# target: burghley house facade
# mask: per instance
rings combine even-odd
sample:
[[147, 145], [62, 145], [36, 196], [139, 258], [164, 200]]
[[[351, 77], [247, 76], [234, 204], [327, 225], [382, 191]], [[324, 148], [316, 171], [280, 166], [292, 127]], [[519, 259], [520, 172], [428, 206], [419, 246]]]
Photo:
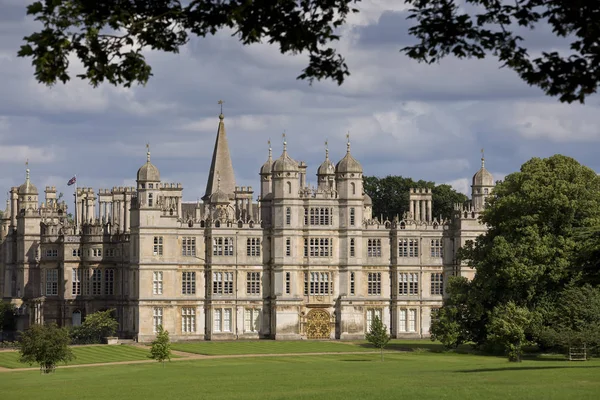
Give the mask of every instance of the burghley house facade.
[[11, 188], [1, 226], [0, 295], [19, 308], [19, 330], [36, 323], [55, 322], [62, 326], [78, 325], [94, 311], [113, 309], [119, 324], [118, 336], [149, 342], [162, 324], [174, 340], [275, 339], [362, 339], [375, 315], [381, 318], [393, 337], [428, 337], [432, 313], [441, 306], [445, 282], [450, 275], [471, 276], [472, 270], [456, 262], [456, 254], [461, 245], [486, 231], [477, 219], [495, 182], [483, 165], [473, 178], [471, 201], [457, 207], [452, 220], [438, 220], [432, 214], [432, 194], [429, 190], [410, 189], [410, 212], [399, 219], [380, 221], [372, 216], [372, 201], [363, 191], [363, 167], [352, 155], [349, 140], [346, 155], [335, 165], [326, 150], [324, 162], [317, 169], [318, 186], [310, 189], [306, 183], [308, 166], [291, 158], [284, 141], [282, 155], [274, 161], [271, 152], [260, 170], [259, 194], [250, 187], [236, 186], [223, 117], [221, 113], [205, 196], [196, 203], [182, 203], [182, 185], [162, 181], [157, 167], [151, 163], [149, 149], [146, 162], [137, 172], [137, 186], [106, 189], [76, 188], [75, 223], [67, 215], [67, 204], [58, 199], [55, 187], [46, 187], [43, 201], [27, 170], [24, 184]]

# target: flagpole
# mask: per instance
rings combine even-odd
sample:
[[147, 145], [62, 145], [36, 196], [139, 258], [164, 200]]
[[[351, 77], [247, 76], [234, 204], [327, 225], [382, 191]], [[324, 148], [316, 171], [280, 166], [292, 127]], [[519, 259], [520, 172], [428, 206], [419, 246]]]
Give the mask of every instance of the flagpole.
[[75, 211], [74, 209], [75, 217], [76, 230], [75, 234], [78, 235], [79, 233], [79, 226], [78, 209], [77, 190], [77, 183], [76, 174], [74, 175], [75, 179], [75, 189], [74, 187], [75, 193]]

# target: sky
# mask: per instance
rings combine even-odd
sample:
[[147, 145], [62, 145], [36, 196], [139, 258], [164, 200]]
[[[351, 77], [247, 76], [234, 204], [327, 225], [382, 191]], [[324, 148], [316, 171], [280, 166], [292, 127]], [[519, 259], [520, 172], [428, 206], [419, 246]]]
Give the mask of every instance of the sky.
[[[146, 143], [150, 144], [152, 162], [159, 168], [163, 182], [182, 182], [186, 202], [203, 197], [218, 125], [219, 101], [223, 99], [226, 129], [238, 186], [252, 186], [259, 195], [259, 169], [268, 156], [267, 140], [271, 139], [275, 158], [282, 152], [282, 135], [285, 131], [290, 157], [308, 163], [308, 184], [316, 183], [316, 170], [324, 159], [326, 139], [329, 144], [330, 157], [335, 163], [344, 156], [348, 131], [354, 157], [361, 162], [365, 175], [399, 175], [453, 185], [458, 190], [468, 194], [471, 177], [480, 168], [481, 148], [485, 149], [486, 166], [497, 180], [516, 170], [531, 157], [547, 157], [561, 152], [600, 172], [600, 157], [596, 156], [600, 134], [599, 96], [590, 97], [585, 104], [562, 104], [523, 82], [511, 70], [501, 69], [496, 59], [464, 60], [449, 58], [434, 66], [416, 63], [398, 51], [414, 41], [407, 32], [410, 25], [403, 2], [395, 0], [372, 0], [359, 3], [360, 12], [350, 17], [336, 46], [346, 59], [351, 74], [341, 87], [331, 81], [309, 83], [295, 79], [306, 65], [306, 56], [281, 55], [277, 47], [264, 44], [244, 46], [229, 32], [191, 41], [179, 54], [147, 52], [154, 75], [146, 85], [128, 89], [105, 85], [95, 88], [77, 78], [50, 88], [35, 82], [30, 60], [15, 57], [25, 35], [35, 32], [39, 25], [26, 16], [23, 0], [0, 0], [0, 189], [6, 192], [25, 181], [25, 163], [28, 158], [32, 181], [40, 191], [51, 184], [67, 196], [73, 192], [65, 183], [76, 173], [78, 185], [96, 189], [135, 185], [137, 169], [146, 162]], [[532, 53], [567, 47], [546, 28], [529, 33], [526, 39]]]

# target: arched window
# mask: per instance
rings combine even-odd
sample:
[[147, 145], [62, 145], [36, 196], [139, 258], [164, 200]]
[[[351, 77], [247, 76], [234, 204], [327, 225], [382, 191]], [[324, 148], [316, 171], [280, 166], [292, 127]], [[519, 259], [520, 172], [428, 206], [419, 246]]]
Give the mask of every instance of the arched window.
[[356, 187], [355, 183], [351, 183], [351, 191], [352, 195], [355, 195], [356, 193]]
[[149, 194], [148, 195], [148, 205], [149, 207], [153, 207], [153, 194], [151, 193]]
[[487, 195], [488, 193], [488, 188], [484, 188], [484, 194]]
[[291, 194], [292, 192], [292, 187], [291, 182], [288, 181], [287, 184], [288, 194]]
[[81, 319], [81, 311], [77, 310], [72, 313], [72, 326], [80, 326], [82, 322]]

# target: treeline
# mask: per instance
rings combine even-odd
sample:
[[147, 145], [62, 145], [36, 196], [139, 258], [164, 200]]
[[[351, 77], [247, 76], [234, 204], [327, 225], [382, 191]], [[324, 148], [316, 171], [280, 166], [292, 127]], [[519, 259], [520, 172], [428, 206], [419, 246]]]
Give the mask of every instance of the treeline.
[[520, 171], [509, 175], [497, 185], [482, 216], [482, 222], [488, 226], [487, 233], [460, 249], [459, 260], [477, 271], [472, 282], [460, 277], [452, 277], [446, 290], [447, 298], [432, 324], [432, 339], [438, 339], [448, 347], [454, 347], [462, 343], [471, 342], [484, 349], [504, 352], [511, 361], [520, 361], [524, 346], [536, 344], [540, 349], [566, 351], [571, 347], [586, 347], [590, 353], [599, 353], [600, 339], [600, 177], [592, 170], [565, 156], [556, 155], [546, 159], [534, 158], [523, 165]]
[[397, 215], [401, 220], [404, 213], [409, 211], [409, 189], [414, 188], [428, 188], [432, 190], [433, 198], [432, 211], [434, 218], [450, 219], [453, 212], [454, 204], [459, 203], [463, 203], [468, 200], [467, 196], [454, 190], [449, 184], [442, 184], [436, 185], [434, 182], [421, 180], [415, 181], [411, 178], [399, 176], [388, 176], [384, 178], [380, 178], [373, 176], [365, 176], [363, 180], [364, 190], [371, 198], [373, 202], [373, 217], [393, 220]]

